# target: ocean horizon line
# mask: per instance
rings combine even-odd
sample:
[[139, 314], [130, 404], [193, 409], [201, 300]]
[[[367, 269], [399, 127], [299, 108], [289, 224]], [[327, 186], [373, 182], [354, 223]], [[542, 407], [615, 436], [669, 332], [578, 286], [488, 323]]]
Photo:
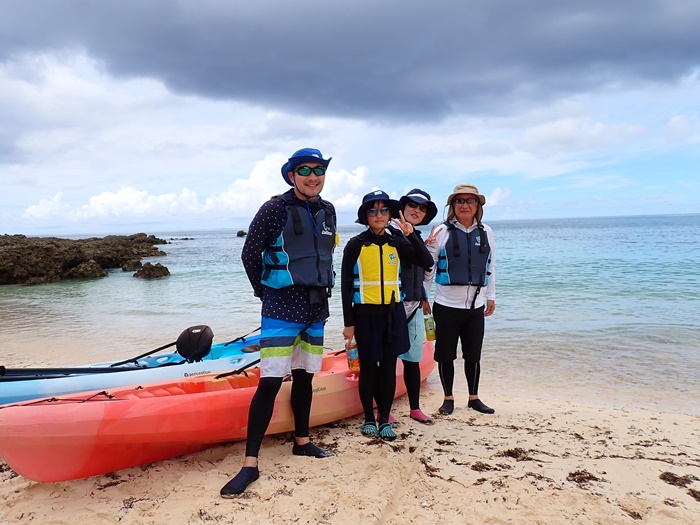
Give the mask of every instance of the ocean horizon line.
[[[30, 238], [57, 237], [62, 238], [80, 238], [101, 237], [113, 235], [133, 235], [139, 233], [144, 233], [156, 235], [164, 235], [179, 234], [185, 232], [189, 233], [227, 231], [237, 232], [242, 230], [247, 231], [248, 226], [202, 227], [184, 227], [169, 229], [159, 229], [155, 223], [151, 226], [156, 226], [151, 231], [140, 227], [133, 230], [116, 229], [99, 232], [53, 232], [47, 231], [43, 233], [4, 233], [0, 235], [24, 235]], [[669, 218], [694, 217], [700, 216], [700, 212], [695, 213], [657, 214], [586, 216], [522, 218], [484, 220], [488, 224], [541, 223], [545, 222], [560, 221], [595, 220], [612, 219], [618, 220], [622, 219]], [[354, 222], [342, 222], [337, 225], [341, 227], [361, 226]], [[425, 228], [440, 225], [443, 220], [430, 222]], [[147, 225], [142, 223], [138, 226]]]

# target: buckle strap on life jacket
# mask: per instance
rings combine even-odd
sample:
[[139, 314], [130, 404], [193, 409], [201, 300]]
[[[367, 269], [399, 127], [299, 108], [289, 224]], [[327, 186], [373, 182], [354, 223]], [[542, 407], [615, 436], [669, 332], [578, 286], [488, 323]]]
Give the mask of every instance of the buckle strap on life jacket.
[[[460, 257], [460, 253], [459, 240], [457, 235], [449, 235], [452, 239], [454, 256], [456, 257]], [[450, 223], [449, 225], [448, 223], [448, 229], [455, 230], [457, 230], [456, 229], [454, 225]]]
[[304, 230], [299, 212], [297, 206], [291, 206], [291, 214], [293, 222], [295, 234], [298, 235], [303, 235]]
[[481, 288], [481, 287], [479, 284], [476, 288], [476, 290], [473, 299], [470, 309], [474, 309], [475, 307], [475, 303], [478, 295], [479, 295]]
[[292, 196], [283, 194], [284, 195], [277, 196], [282, 199], [289, 208], [291, 213], [294, 229], [296, 235], [302, 235], [304, 231], [303, 226], [299, 212], [298, 207], [293, 197]]

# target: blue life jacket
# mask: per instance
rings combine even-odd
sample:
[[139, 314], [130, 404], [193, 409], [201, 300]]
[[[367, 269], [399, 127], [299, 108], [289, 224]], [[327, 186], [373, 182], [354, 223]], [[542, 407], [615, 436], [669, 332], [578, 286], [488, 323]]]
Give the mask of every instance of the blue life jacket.
[[293, 285], [331, 288], [334, 284], [334, 274], [332, 264], [333, 253], [336, 243], [336, 227], [333, 216], [325, 202], [319, 199], [320, 208], [313, 218], [307, 208], [303, 206], [291, 195], [281, 195], [272, 198], [280, 198], [285, 202], [287, 213], [287, 221], [280, 235], [272, 245], [263, 251], [263, 270], [261, 278], [262, 284], [277, 289]]
[[491, 250], [486, 232], [483, 225], [479, 223], [477, 228], [468, 233], [455, 227], [453, 223], [445, 223], [449, 233], [449, 238], [440, 252], [436, 268], [435, 282], [441, 285], [474, 285], [480, 288], [488, 284], [490, 273], [489, 269], [491, 261]]

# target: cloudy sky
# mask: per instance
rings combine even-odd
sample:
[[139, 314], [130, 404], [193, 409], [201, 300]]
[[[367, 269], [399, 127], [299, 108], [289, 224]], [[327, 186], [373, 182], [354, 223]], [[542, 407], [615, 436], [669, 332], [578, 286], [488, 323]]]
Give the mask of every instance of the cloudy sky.
[[700, 213], [700, 1], [691, 0], [589, 0], [580, 3], [557, 0], [436, 0], [432, 2], [283, 0], [164, 0], [66, 1], [2, 0], [0, 10], [0, 232], [39, 235], [152, 232], [245, 227], [263, 200], [286, 189], [279, 168], [295, 149], [314, 146], [333, 159], [322, 196], [336, 204], [343, 224], [351, 222], [363, 194], [380, 187], [397, 198], [415, 186], [429, 191], [440, 208], [456, 183], [475, 183], [487, 198], [485, 221], [540, 218]]

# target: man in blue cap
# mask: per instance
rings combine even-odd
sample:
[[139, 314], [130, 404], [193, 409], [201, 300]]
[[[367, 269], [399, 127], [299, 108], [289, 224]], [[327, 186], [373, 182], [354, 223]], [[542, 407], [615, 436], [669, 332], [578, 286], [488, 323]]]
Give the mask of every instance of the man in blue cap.
[[318, 458], [330, 457], [335, 453], [310, 443], [309, 426], [313, 375], [321, 369], [323, 351], [324, 321], [329, 317], [328, 300], [334, 281], [332, 258], [336, 242], [336, 213], [332, 204], [320, 198], [320, 193], [324, 186], [326, 171], [331, 158], [325, 159], [318, 149], [304, 148], [294, 153], [281, 168], [282, 178], [293, 188], [263, 204], [251, 222], [241, 257], [255, 296], [262, 300], [261, 347], [261, 378], [250, 407], [245, 458], [242, 469], [220, 491], [221, 497], [230, 498], [243, 493], [247, 486], [259, 477], [258, 456], [263, 437], [272, 417], [275, 400], [284, 377], [292, 375], [291, 401], [295, 422], [293, 454]]

